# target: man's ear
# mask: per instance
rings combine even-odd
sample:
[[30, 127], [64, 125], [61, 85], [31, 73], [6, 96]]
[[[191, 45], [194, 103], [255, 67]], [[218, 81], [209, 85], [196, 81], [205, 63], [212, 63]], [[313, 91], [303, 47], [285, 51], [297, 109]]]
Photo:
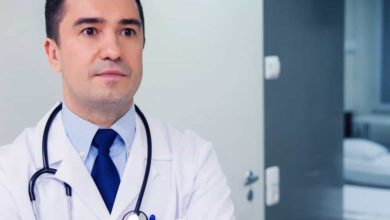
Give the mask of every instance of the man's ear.
[[60, 58], [59, 51], [59, 47], [55, 41], [49, 38], [46, 38], [44, 45], [45, 52], [47, 56], [49, 62], [53, 70], [57, 72], [61, 72], [62, 70], [61, 60]]

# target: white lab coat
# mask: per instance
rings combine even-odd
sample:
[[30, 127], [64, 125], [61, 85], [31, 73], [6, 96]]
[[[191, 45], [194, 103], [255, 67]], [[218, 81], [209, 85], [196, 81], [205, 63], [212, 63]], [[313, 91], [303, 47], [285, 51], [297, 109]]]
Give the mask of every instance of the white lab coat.
[[[230, 196], [230, 190], [211, 144], [203, 140], [193, 132], [187, 130], [181, 131], [159, 121], [148, 118], [152, 134], [153, 148], [153, 155], [150, 175], [142, 205], [140, 209], [149, 215], [154, 214], [157, 220], [233, 220], [233, 206]], [[49, 137], [49, 155], [50, 167], [58, 169], [56, 176], [42, 178], [38, 183], [36, 190], [40, 215], [42, 220], [56, 220], [69, 219], [64, 187], [58, 180], [68, 183], [73, 188], [72, 207], [72, 219], [77, 220], [114, 220], [121, 219], [129, 211], [134, 209], [144, 175], [147, 149], [145, 130], [137, 115], [135, 137], [122, 178], [111, 215], [109, 214], [92, 178], [84, 165], [80, 156], [70, 142], [66, 135], [60, 114], [58, 114], [52, 125]], [[42, 167], [41, 147], [43, 130], [50, 112], [38, 123], [37, 127], [27, 129], [16, 139], [14, 143], [0, 148], [0, 220], [33, 220], [34, 216], [28, 195], [28, 183], [32, 174]]]

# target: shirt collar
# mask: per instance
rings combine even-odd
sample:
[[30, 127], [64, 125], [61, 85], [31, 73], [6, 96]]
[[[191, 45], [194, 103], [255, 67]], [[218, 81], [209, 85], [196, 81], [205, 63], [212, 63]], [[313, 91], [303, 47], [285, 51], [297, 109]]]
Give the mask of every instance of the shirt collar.
[[[75, 114], [63, 103], [62, 118], [65, 130], [68, 137], [75, 148], [79, 153], [84, 152], [86, 155], [89, 151], [94, 136], [99, 128], [100, 127], [88, 121], [83, 119]], [[126, 148], [127, 153], [129, 152], [134, 138], [136, 124], [136, 116], [134, 104], [128, 112], [127, 112], [113, 124], [111, 128], [118, 133], [120, 141], [123, 141]]]
[[134, 104], [129, 110], [128, 112], [127, 112], [112, 125], [111, 129], [112, 129], [117, 132], [120, 137], [125, 143], [126, 149], [129, 150], [133, 142], [134, 136], [135, 136], [136, 126], [136, 114]]

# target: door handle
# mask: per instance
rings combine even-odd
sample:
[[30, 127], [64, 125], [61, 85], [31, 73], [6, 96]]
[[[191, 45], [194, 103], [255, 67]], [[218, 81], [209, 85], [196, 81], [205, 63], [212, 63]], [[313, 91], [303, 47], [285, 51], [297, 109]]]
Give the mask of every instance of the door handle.
[[259, 180], [259, 176], [254, 174], [254, 172], [250, 170], [246, 174], [246, 178], [245, 185], [246, 187], [250, 187], [248, 192], [247, 195], [247, 200], [250, 202], [252, 202], [254, 198], [254, 192], [251, 186]]
[[249, 186], [253, 184], [259, 180], [259, 176], [254, 174], [254, 172], [250, 170], [250, 171], [247, 172], [246, 177], [245, 186]]

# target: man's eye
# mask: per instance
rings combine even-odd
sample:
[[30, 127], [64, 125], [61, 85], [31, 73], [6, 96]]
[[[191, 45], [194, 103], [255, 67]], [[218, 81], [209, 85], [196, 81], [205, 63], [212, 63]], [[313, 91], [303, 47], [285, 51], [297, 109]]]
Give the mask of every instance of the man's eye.
[[121, 32], [121, 36], [122, 35], [129, 37], [135, 35], [136, 33], [133, 29], [127, 28], [125, 30], [124, 28]]
[[90, 36], [96, 35], [97, 34], [97, 30], [94, 28], [93, 28], [89, 27], [91, 28], [86, 28], [81, 32], [84, 34]]

